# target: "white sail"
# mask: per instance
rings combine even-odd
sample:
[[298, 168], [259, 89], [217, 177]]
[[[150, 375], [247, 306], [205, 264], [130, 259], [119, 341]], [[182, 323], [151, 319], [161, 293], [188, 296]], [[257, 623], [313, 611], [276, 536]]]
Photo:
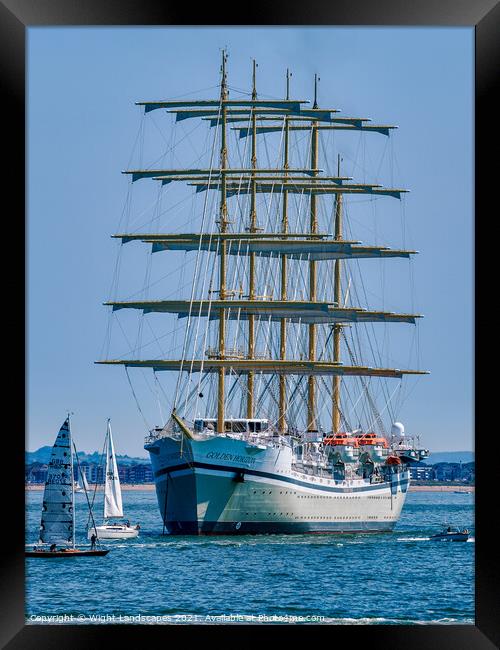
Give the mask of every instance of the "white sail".
[[86, 476], [84, 472], [80, 472], [81, 479], [82, 483], [82, 488], [83, 486], [84, 490], [88, 492], [89, 491], [89, 487], [88, 482]]
[[111, 431], [110, 423], [108, 419], [106, 465], [104, 504], [104, 519], [112, 517], [123, 517], [122, 498], [118, 472]]
[[70, 425], [67, 417], [58, 434], [52, 450], [43, 498], [39, 543], [54, 543], [65, 544], [74, 543], [74, 512], [73, 475]]

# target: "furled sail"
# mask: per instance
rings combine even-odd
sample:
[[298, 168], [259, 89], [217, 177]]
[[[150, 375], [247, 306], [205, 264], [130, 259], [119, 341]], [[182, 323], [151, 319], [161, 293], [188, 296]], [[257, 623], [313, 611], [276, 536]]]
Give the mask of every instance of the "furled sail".
[[73, 474], [70, 425], [69, 427], [69, 416], [60, 429], [53, 447], [49, 464], [43, 499], [39, 543], [45, 543], [74, 544], [74, 515]]
[[104, 519], [115, 517], [123, 517], [122, 501], [121, 490], [114, 448], [109, 419], [107, 434], [108, 440], [106, 458], [105, 493], [104, 500]]
[[[144, 285], [145, 300], [114, 300], [106, 302], [114, 312], [125, 309], [157, 314], [174, 314], [187, 320], [182, 353], [172, 358], [110, 358], [96, 363], [179, 372], [173, 404], [174, 409], [182, 398], [184, 414], [198, 409], [201, 383], [206, 381], [209, 395], [203, 408], [217, 410], [216, 434], [225, 434], [226, 409], [236, 409], [250, 421], [259, 410], [268, 409], [271, 428], [285, 435], [290, 429], [316, 431], [322, 426], [319, 413], [331, 413], [331, 430], [336, 433], [349, 424], [341, 409], [342, 400], [350, 400], [359, 422], [367, 416], [366, 429], [371, 430], [373, 408], [347, 392], [360, 384], [370, 400], [364, 381], [343, 381], [344, 377], [402, 378], [427, 372], [383, 366], [378, 334], [371, 323], [415, 323], [422, 315], [367, 308], [366, 286], [355, 287], [362, 270], [356, 260], [369, 259], [411, 258], [417, 251], [364, 243], [351, 238], [345, 202], [367, 203], [380, 196], [401, 200], [408, 189], [355, 178], [342, 168], [340, 151], [334, 166], [326, 149], [322, 152], [320, 135], [333, 136], [338, 131], [374, 132], [386, 136], [397, 126], [373, 123], [366, 117], [340, 117], [336, 108], [318, 108], [316, 74], [312, 109], [304, 106], [305, 102], [290, 99], [288, 73], [286, 100], [258, 99], [254, 60], [252, 98], [228, 98], [225, 52], [222, 56], [220, 97], [209, 100], [179, 99], [138, 103], [146, 113], [160, 108], [175, 115], [176, 122], [199, 117], [215, 129], [208, 167], [203, 163], [162, 169], [162, 164], [123, 170], [132, 180], [151, 179], [170, 189], [176, 182], [206, 194], [201, 215], [199, 199], [193, 199], [192, 216], [201, 229], [185, 233], [182, 218], [166, 233], [155, 227], [115, 235], [123, 244], [137, 240], [152, 246], [150, 251], [193, 251], [191, 296], [183, 299], [149, 299], [150, 280]], [[249, 140], [235, 150], [228, 145], [230, 131]], [[259, 158], [258, 136], [272, 135], [265, 141], [266, 158]], [[343, 348], [349, 353], [350, 363], [343, 364]], [[276, 146], [276, 158], [269, 154], [268, 145]], [[391, 400], [382, 382], [381, 397]], [[369, 338], [366, 348], [360, 334]], [[262, 376], [278, 376], [262, 382]]]

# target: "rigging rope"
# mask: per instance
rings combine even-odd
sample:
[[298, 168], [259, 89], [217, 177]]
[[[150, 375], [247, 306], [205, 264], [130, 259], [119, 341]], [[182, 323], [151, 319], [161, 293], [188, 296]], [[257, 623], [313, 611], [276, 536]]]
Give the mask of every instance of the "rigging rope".
[[125, 364], [125, 370], [128, 381], [138, 409], [142, 417], [146, 427], [146, 429], [148, 432], [152, 429], [151, 428], [147, 421], [141, 408], [130, 378], [128, 370], [128, 368]]

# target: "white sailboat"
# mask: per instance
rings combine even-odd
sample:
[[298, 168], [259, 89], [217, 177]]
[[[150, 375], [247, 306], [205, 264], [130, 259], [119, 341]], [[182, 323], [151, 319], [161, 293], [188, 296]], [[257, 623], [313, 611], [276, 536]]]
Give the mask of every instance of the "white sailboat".
[[85, 474], [82, 472], [80, 472], [80, 477], [78, 480], [74, 481], [74, 492], [77, 493], [88, 493], [89, 491], [89, 487]]
[[39, 539], [38, 543], [33, 550], [25, 552], [26, 557], [43, 557], [47, 558], [85, 556], [102, 556], [107, 554], [110, 550], [102, 549], [85, 550], [76, 548], [75, 543], [75, 507], [73, 471], [73, 447], [70, 426], [69, 415], [59, 431], [53, 447], [49, 464], [43, 499]]
[[119, 519], [123, 518], [123, 510], [121, 490], [118, 471], [111, 430], [110, 421], [108, 418], [105, 444], [106, 458], [106, 464], [104, 494], [103, 523], [98, 526], [93, 526], [89, 528], [88, 533], [89, 540], [93, 535], [100, 539], [121, 539], [137, 537], [139, 533], [140, 525], [131, 526], [128, 521], [122, 522], [118, 521], [114, 522], [110, 522], [111, 519]]

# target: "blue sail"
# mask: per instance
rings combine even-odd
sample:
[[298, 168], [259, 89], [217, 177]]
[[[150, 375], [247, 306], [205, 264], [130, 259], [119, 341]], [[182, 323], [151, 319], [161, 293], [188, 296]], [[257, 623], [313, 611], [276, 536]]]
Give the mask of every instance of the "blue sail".
[[59, 431], [53, 447], [49, 464], [43, 499], [39, 543], [74, 544], [74, 502], [71, 436], [68, 417]]

